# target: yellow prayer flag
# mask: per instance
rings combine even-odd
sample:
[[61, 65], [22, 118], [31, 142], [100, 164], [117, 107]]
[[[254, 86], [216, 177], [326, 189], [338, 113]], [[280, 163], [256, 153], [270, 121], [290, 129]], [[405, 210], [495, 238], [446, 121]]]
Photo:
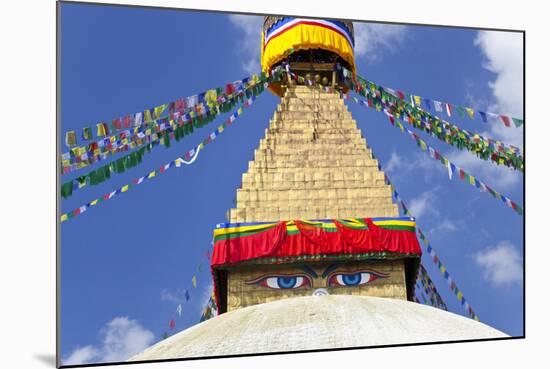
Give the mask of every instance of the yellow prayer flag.
[[144, 112], [144, 122], [150, 122], [152, 119], [150, 111], [147, 108]]
[[96, 200], [93, 200], [90, 204], [90, 206], [93, 206], [97, 204], [98, 202], [97, 198]]
[[252, 79], [251, 77], [252, 81], [253, 86], [254, 85], [260, 82], [259, 78], [257, 74], [253, 74]]
[[198, 146], [201, 150], [204, 149], [204, 143], [201, 142]]
[[457, 298], [460, 300], [462, 300], [463, 295], [461, 291], [460, 290], [457, 294]]
[[472, 118], [473, 120], [474, 114], [474, 110], [471, 108], [465, 108], [465, 109], [467, 112], [471, 120]]
[[121, 189], [121, 193], [125, 192], [129, 189], [129, 185], [124, 185]]
[[159, 118], [166, 108], [167, 106], [167, 104], [163, 104], [163, 105], [158, 106], [154, 108], [154, 112], [155, 118]]
[[205, 94], [205, 99], [208, 105], [211, 106], [215, 104], [217, 100], [217, 93], [215, 89], [210, 89], [212, 90], [208, 90]]
[[192, 281], [193, 287], [195, 287], [196, 289], [197, 285], [197, 281], [196, 276], [193, 276]]
[[419, 96], [414, 96], [414, 100], [416, 104], [416, 105], [420, 106], [421, 104], [421, 97]]
[[147, 178], [151, 178], [155, 177], [156, 173], [157, 172], [154, 171], [150, 172], [147, 176]]
[[469, 182], [471, 185], [475, 185], [475, 179], [474, 177], [470, 175], [469, 180]]
[[96, 124], [97, 130], [97, 137], [102, 137], [106, 135], [106, 132], [104, 123], [98, 123], [100, 124]]
[[60, 220], [62, 222], [66, 221], [68, 219], [68, 215], [66, 214], [62, 214]]

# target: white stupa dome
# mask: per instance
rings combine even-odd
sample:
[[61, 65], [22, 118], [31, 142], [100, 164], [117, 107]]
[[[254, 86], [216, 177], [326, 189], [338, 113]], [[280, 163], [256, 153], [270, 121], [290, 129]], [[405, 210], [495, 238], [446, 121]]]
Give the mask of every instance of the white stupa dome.
[[226, 313], [191, 327], [154, 345], [130, 359], [132, 361], [263, 353], [351, 347], [359, 347], [428, 342], [439, 342], [474, 339], [508, 337], [507, 335], [482, 323], [445, 311], [416, 303], [396, 299], [346, 295], [328, 295], [291, 298], [247, 307]]

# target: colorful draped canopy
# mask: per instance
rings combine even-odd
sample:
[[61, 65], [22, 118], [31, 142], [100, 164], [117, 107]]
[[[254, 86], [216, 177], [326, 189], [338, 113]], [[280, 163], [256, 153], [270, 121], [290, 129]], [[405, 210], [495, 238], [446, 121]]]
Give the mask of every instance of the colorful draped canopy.
[[421, 251], [415, 232], [415, 218], [401, 217], [397, 218], [360, 218], [311, 221], [299, 220], [268, 223], [219, 223], [214, 231], [214, 248], [211, 264], [213, 268], [250, 261], [261, 263], [283, 263], [287, 261], [314, 259], [332, 259], [336, 256], [343, 257], [380, 254], [394, 255], [421, 256]]
[[322, 49], [331, 51], [337, 54], [349, 63], [353, 71], [355, 71], [354, 55], [354, 38], [352, 30], [343, 21], [299, 18], [284, 17], [268, 27], [262, 34], [261, 58], [262, 70], [267, 73], [275, 65], [287, 57], [290, 51], [296, 51], [310, 49]]

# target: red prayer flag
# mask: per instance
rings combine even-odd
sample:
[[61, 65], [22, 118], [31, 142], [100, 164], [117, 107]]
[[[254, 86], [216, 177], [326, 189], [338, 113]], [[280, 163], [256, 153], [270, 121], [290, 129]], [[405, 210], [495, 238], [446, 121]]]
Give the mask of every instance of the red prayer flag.
[[510, 127], [511, 124], [510, 119], [509, 117], [505, 116], [500, 116], [501, 119], [506, 127]]
[[121, 122], [120, 118], [115, 118], [117, 119], [113, 119], [112, 123], [116, 130], [120, 130], [121, 128]]
[[175, 323], [173, 319], [171, 319], [169, 323], [170, 328], [173, 329], [174, 329], [175, 325]]

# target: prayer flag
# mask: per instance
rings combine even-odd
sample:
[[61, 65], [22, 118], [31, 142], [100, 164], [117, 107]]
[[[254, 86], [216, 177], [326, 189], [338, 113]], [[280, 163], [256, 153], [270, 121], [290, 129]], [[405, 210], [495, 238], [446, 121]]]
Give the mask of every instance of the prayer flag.
[[67, 131], [65, 137], [65, 142], [66, 146], [70, 147], [76, 145], [76, 135], [75, 131]]
[[518, 127], [522, 125], [523, 125], [524, 121], [521, 119], [516, 118], [512, 118], [513, 121], [515, 126]]
[[120, 118], [117, 118], [112, 120], [112, 124], [115, 129], [115, 130], [119, 130], [123, 127], [122, 126]]
[[141, 126], [143, 121], [143, 116], [142, 112], [139, 112], [135, 114], [134, 119], [134, 126], [139, 127], [137, 126]]
[[450, 117], [451, 117], [452, 107], [449, 103], [445, 103], [446, 111], [447, 115]]
[[471, 108], [467, 108], [469, 107], [465, 108], [465, 110], [466, 110], [468, 114], [470, 119], [473, 119], [474, 114], [474, 110]]
[[155, 119], [158, 119], [165, 110], [167, 106], [167, 104], [163, 104], [163, 105], [158, 106], [154, 108], [154, 115]]
[[195, 287], [196, 289], [197, 285], [197, 281], [196, 276], [193, 276], [192, 281], [193, 287]]
[[82, 131], [82, 139], [85, 140], [90, 140], [92, 137], [92, 131], [91, 127], [84, 127]]
[[452, 176], [453, 172], [452, 165], [449, 161], [447, 161], [447, 165], [449, 180], [452, 180]]
[[180, 318], [182, 314], [182, 306], [183, 305], [179, 304], [176, 310], [179, 316]]
[[437, 112], [441, 112], [443, 111], [442, 108], [442, 103], [438, 101], [435, 101], [434, 99], [434, 107]]
[[173, 319], [171, 319], [169, 323], [170, 328], [173, 329], [174, 329], [175, 325], [175, 323]]
[[509, 117], [505, 116], [500, 116], [501, 119], [506, 127], [510, 127], [511, 124], [510, 119]]
[[186, 290], [185, 295], [186, 302], [187, 301], [189, 301], [190, 297], [188, 290]]
[[487, 116], [485, 112], [480, 111], [477, 113], [479, 113], [484, 123], [487, 123]]
[[103, 137], [110, 134], [106, 123], [99, 123], [96, 125], [97, 129], [97, 137]]

